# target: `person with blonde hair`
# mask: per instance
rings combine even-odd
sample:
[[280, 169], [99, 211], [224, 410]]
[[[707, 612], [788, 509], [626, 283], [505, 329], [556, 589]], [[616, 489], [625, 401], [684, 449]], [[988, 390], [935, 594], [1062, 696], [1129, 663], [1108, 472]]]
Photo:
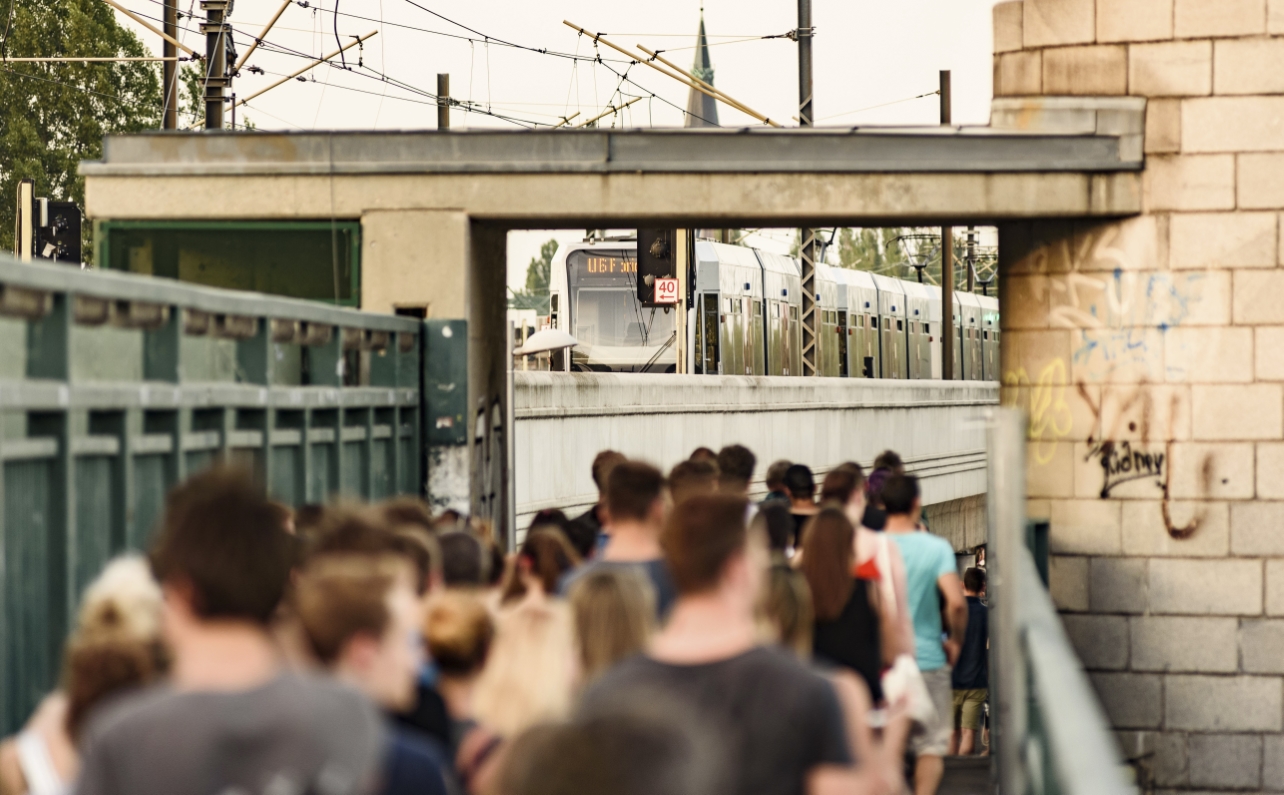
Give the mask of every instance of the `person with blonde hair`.
[[577, 675], [572, 618], [564, 603], [549, 601], [523, 604], [501, 615], [496, 624], [496, 633], [485, 667], [475, 685], [472, 698], [473, 716], [478, 725], [462, 742], [457, 760], [457, 770], [461, 781], [471, 793], [485, 792], [495, 771], [501, 745], [536, 724], [564, 719], [570, 712]]
[[444, 702], [450, 723], [450, 745], [452, 752], [457, 750], [463, 735], [474, 724], [472, 702], [476, 681], [485, 665], [495, 633], [494, 621], [484, 602], [478, 595], [458, 590], [451, 590], [436, 595], [429, 601], [424, 620], [424, 636], [427, 648], [436, 670], [436, 688]]
[[112, 561], [84, 593], [76, 627], [66, 644], [60, 690], [48, 694], [19, 734], [0, 743], [0, 793], [42, 795], [64, 791], [79, 771], [79, 756], [76, 746], [85, 720], [92, 708], [111, 695], [151, 682], [163, 674], [166, 660], [160, 637], [162, 602], [160, 589], [140, 556], [125, 556]]
[[595, 570], [584, 575], [571, 586], [568, 596], [575, 621], [582, 674], [582, 684], [586, 685], [617, 663], [645, 650], [655, 627], [655, 592], [649, 581], [638, 571], [617, 568]]

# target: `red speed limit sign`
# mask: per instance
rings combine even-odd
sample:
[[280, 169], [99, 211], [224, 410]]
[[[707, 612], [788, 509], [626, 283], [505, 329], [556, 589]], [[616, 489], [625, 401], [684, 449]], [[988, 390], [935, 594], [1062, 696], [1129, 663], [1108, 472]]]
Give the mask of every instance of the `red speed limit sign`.
[[674, 304], [678, 303], [679, 297], [679, 283], [677, 278], [657, 278], [654, 283], [654, 302], [660, 304]]

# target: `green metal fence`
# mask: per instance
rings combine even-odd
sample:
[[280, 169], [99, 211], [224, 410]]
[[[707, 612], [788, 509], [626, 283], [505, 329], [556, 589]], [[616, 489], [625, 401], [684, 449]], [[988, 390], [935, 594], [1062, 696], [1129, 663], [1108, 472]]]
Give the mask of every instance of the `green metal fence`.
[[169, 486], [222, 458], [250, 466], [276, 499], [292, 504], [323, 501], [337, 494], [370, 499], [422, 491], [420, 378], [424, 323], [415, 319], [373, 314], [304, 301], [187, 285], [172, 280], [19, 262], [0, 257], [0, 642], [0, 732], [14, 731], [55, 683], [61, 648], [81, 591], [113, 554], [146, 546]]

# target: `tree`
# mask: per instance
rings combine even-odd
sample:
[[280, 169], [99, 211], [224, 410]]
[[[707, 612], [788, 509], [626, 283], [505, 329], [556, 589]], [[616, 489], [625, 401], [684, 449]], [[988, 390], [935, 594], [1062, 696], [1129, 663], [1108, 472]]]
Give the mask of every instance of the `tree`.
[[531, 259], [528, 267], [524, 290], [513, 293], [510, 307], [518, 309], [534, 309], [539, 315], [547, 315], [550, 310], [549, 290], [552, 260], [559, 245], [556, 239], [550, 239], [541, 246], [539, 255]]
[[[159, 63], [11, 63], [0, 65], [0, 248], [13, 251], [16, 183], [27, 177], [35, 182], [35, 195], [84, 204], [84, 182], [77, 172], [80, 161], [101, 158], [103, 135], [159, 127], [162, 100]], [[151, 55], [136, 36], [118, 23], [111, 7], [99, 0], [12, 0], [0, 31], [8, 31], [0, 48], [10, 57], [72, 56], [139, 57]], [[91, 260], [90, 225], [85, 225], [83, 252]]]

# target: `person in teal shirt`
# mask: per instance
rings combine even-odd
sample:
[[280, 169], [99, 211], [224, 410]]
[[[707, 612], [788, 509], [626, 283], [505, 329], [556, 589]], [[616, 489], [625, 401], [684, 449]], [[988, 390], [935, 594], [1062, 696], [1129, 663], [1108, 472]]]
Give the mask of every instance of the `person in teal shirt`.
[[[966, 629], [968, 610], [951, 545], [942, 538], [920, 530], [921, 498], [917, 479], [910, 475], [891, 475], [882, 486], [881, 497], [887, 516], [885, 530], [898, 546], [905, 564], [909, 606], [914, 631], [917, 663], [937, 712], [937, 722], [911, 740], [911, 749], [917, 756], [915, 767], [915, 795], [933, 795], [939, 786], [944, 771], [943, 758], [947, 751], [951, 730], [952, 691], [951, 666], [957, 661]], [[939, 595], [944, 597], [948, 627], [943, 627]], [[948, 639], [941, 639], [948, 629]]]

